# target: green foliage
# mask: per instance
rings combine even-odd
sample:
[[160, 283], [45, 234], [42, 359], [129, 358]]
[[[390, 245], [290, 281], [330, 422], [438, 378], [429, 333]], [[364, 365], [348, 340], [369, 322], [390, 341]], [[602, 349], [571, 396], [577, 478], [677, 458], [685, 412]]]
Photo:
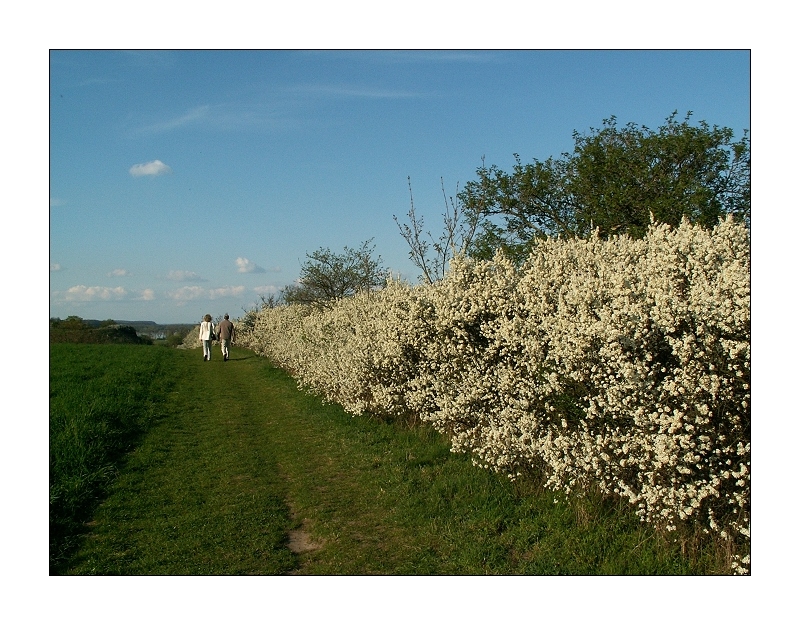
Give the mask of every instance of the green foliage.
[[285, 287], [282, 293], [283, 300], [287, 303], [324, 305], [341, 298], [351, 296], [360, 291], [370, 291], [384, 286], [388, 273], [382, 265], [381, 256], [374, 257], [374, 245], [370, 246], [371, 238], [356, 248], [345, 247], [343, 253], [335, 253], [327, 248], [321, 248], [307, 255], [307, 261], [302, 265], [299, 283]]
[[636, 238], [643, 236], [652, 220], [677, 226], [683, 218], [706, 227], [714, 227], [722, 216], [730, 214], [750, 225], [750, 142], [746, 129], [741, 140], [735, 141], [732, 129], [702, 123], [690, 124], [691, 111], [679, 123], [675, 111], [657, 131], [632, 123], [619, 128], [615, 117], [604, 120], [602, 129], [591, 128], [588, 134], [573, 133], [574, 151], [554, 158], [523, 165], [518, 155], [512, 173], [483, 165], [477, 170], [478, 180], [467, 183], [459, 196], [469, 217], [480, 221], [481, 228], [469, 251], [475, 257], [490, 258], [498, 248], [517, 260], [525, 258], [537, 239], [549, 236], [586, 236], [596, 229], [603, 238], [624, 233]]
[[183, 343], [184, 337], [185, 336], [181, 333], [176, 332], [171, 334], [167, 337], [166, 342], [167, 346], [172, 347], [177, 347]]

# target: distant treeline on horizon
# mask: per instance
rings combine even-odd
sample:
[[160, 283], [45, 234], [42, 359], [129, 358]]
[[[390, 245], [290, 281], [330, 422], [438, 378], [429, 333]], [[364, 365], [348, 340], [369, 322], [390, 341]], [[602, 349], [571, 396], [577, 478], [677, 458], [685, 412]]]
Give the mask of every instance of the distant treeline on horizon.
[[50, 318], [49, 338], [51, 343], [123, 343], [152, 344], [154, 340], [166, 340], [168, 344], [175, 346], [180, 343], [188, 332], [193, 328], [196, 324], [158, 324], [152, 321], [147, 321], [85, 320], [77, 316], [70, 316], [63, 320], [56, 318]]
[[[178, 323], [173, 323], [161, 324], [154, 321], [146, 320], [139, 320], [135, 321], [111, 319], [102, 320], [92, 319], [85, 319], [73, 316], [72, 318], [80, 320], [85, 325], [91, 327], [99, 327], [112, 324], [130, 326], [140, 329], [160, 329], [189, 328], [199, 324], [194, 322]], [[52, 317], [49, 321], [66, 321], [66, 319], [61, 319], [57, 317]]]

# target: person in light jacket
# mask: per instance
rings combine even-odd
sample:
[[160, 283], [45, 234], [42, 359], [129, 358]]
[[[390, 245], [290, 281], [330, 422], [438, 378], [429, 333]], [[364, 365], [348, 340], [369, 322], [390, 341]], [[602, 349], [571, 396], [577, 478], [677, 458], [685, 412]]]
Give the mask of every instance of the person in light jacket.
[[206, 314], [203, 319], [200, 325], [199, 340], [202, 342], [204, 354], [204, 361], [209, 361], [211, 358], [211, 346], [215, 329], [210, 314]]
[[235, 339], [235, 327], [229, 319], [229, 315], [226, 313], [223, 320], [219, 323], [217, 328], [218, 332], [218, 337], [223, 357], [223, 361], [227, 361], [229, 358], [229, 347]]

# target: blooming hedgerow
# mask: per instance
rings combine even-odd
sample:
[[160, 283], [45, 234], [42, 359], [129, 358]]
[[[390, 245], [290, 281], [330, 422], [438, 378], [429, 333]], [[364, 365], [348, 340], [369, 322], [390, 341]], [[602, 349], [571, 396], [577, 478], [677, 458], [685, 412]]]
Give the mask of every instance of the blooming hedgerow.
[[642, 520], [669, 531], [688, 524], [732, 542], [736, 551], [734, 572], [746, 572], [749, 561], [750, 449], [750, 258], [748, 229], [729, 218], [711, 231], [685, 222], [677, 228], [653, 224], [644, 238], [546, 240], [540, 243], [521, 268], [499, 255], [489, 262], [457, 257], [442, 281], [418, 287], [391, 280], [385, 289], [341, 300], [328, 311], [295, 305], [262, 310], [242, 341], [295, 375], [299, 383], [356, 414], [416, 415], [450, 436], [453, 450], [471, 452], [477, 464], [514, 477], [533, 467], [544, 474], [548, 487], [568, 493], [592, 485], [631, 501]]

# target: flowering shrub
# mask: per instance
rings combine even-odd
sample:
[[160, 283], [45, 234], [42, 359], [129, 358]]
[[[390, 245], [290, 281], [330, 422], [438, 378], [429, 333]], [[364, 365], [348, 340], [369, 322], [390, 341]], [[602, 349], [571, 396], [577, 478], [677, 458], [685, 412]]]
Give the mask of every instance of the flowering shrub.
[[679, 228], [652, 224], [645, 239], [544, 240], [520, 269], [500, 255], [490, 262], [456, 258], [442, 281], [418, 287], [391, 280], [383, 291], [342, 299], [329, 311], [293, 306], [261, 310], [242, 342], [291, 372], [303, 386], [357, 414], [419, 416], [450, 436], [453, 450], [469, 452], [480, 466], [508, 474], [512, 478], [533, 468], [544, 475], [548, 487], [568, 493], [591, 485], [631, 501], [641, 519], [668, 531], [692, 526], [731, 542], [735, 551], [734, 570], [746, 573], [749, 559], [750, 445], [750, 263], [748, 230], [729, 219], [710, 231], [684, 222]]
[[183, 339], [181, 343], [180, 347], [186, 349], [192, 349], [198, 347], [201, 343], [199, 339], [199, 333], [200, 323], [198, 325], [189, 330]]

